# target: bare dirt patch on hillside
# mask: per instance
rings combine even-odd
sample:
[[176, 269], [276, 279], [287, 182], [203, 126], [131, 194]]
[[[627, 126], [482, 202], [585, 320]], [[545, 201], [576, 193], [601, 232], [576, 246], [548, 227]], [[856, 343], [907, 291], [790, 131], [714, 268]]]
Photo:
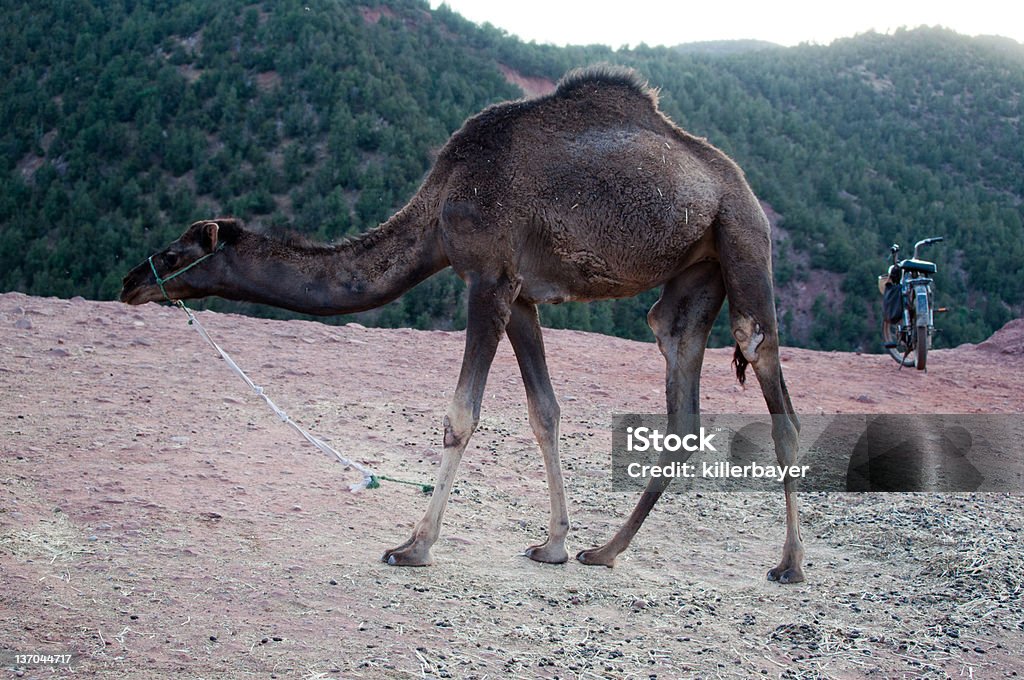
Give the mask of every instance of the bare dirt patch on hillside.
[[[298, 438], [253, 396], [172, 307], [34, 298], [12, 293], [0, 296], [0, 650], [37, 654], [73, 653], [72, 666], [19, 665], [4, 657], [1, 672], [25, 676], [298, 678], [1011, 677], [1022, 672], [1022, 497], [1002, 494], [803, 494], [807, 583], [782, 587], [763, 578], [777, 559], [783, 536], [782, 494], [669, 494], [614, 569], [535, 564], [518, 554], [546, 531], [547, 496], [542, 463], [529, 428], [518, 368], [505, 342], [491, 372], [480, 428], [466, 452], [431, 569], [396, 569], [378, 562], [382, 550], [404, 540], [427, 503], [418, 489], [391, 484], [353, 495], [346, 487], [358, 478]], [[392, 476], [431, 482], [439, 465], [442, 417], [458, 373], [464, 335], [261, 320], [204, 312], [198, 316], [213, 336], [290, 415], [348, 455]], [[663, 367], [654, 345], [571, 331], [546, 333], [552, 376], [562, 404], [562, 449], [573, 523], [570, 551], [606, 540], [636, 502], [636, 495], [609, 490], [610, 414], [662, 410]], [[901, 370], [886, 356], [783, 349], [787, 382], [800, 413], [1022, 413], [1020, 325], [998, 338], [999, 352], [985, 345], [930, 352], [928, 373]], [[706, 413], [760, 413], [765, 409], [757, 387], [739, 388], [730, 368], [731, 350], [709, 350], [703, 374], [702, 405]]]
[[556, 83], [549, 79], [535, 76], [525, 76], [514, 69], [503, 64], [498, 64], [498, 68], [507, 81], [511, 84], [518, 86], [526, 97], [538, 97], [550, 94], [556, 90]]

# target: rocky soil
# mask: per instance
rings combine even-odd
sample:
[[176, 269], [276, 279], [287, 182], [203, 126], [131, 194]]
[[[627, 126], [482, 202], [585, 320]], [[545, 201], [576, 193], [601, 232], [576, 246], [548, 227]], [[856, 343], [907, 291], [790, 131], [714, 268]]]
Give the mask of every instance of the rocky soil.
[[[427, 504], [417, 488], [386, 482], [379, 489], [349, 493], [358, 477], [304, 442], [239, 381], [172, 307], [37, 298], [0, 294], [0, 651], [0, 672], [13, 677], [191, 678], [704, 678], [1015, 677], [1024, 672], [1022, 497], [1014, 494], [956, 493], [873, 494], [805, 493], [802, 497], [807, 582], [784, 587], [763, 578], [777, 560], [783, 534], [781, 493], [669, 493], [614, 569], [532, 563], [518, 553], [545, 534], [547, 501], [542, 461], [529, 428], [518, 369], [508, 344], [503, 342], [491, 373], [480, 427], [466, 453], [430, 569], [395, 569], [378, 562], [382, 550], [404, 540]], [[433, 480], [440, 459], [441, 421], [458, 372], [464, 335], [262, 320], [203, 312], [197, 316], [218, 343], [298, 422], [381, 474], [424, 482]], [[1023, 413], [1024, 321], [1018, 320], [981, 345], [932, 351], [927, 373], [899, 370], [888, 356], [783, 349], [785, 377], [799, 413]], [[551, 374], [562, 405], [561, 443], [572, 517], [571, 551], [605, 541], [631, 509], [637, 496], [609, 489], [610, 414], [662, 411], [663, 365], [655, 346], [580, 332], [550, 330], [546, 335]], [[754, 382], [737, 386], [727, 349], [709, 350], [702, 378], [702, 406], [706, 413], [762, 413], [765, 407]], [[12, 654], [72, 655], [70, 663], [44, 664], [12, 658]]]

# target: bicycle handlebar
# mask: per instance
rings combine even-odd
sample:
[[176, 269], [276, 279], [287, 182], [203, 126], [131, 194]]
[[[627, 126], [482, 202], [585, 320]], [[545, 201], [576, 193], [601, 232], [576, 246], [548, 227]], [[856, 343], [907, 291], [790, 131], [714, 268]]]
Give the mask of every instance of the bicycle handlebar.
[[918, 259], [918, 251], [920, 247], [943, 241], [945, 237], [931, 237], [917, 242], [914, 246], [914, 259]]

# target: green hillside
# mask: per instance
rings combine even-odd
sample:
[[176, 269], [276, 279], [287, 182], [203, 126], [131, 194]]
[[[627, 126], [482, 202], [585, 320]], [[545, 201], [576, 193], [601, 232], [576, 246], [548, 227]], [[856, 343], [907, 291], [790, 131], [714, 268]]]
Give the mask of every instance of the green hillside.
[[[928, 253], [939, 263], [938, 303], [953, 310], [940, 320], [939, 346], [979, 340], [1022, 311], [1024, 280], [1017, 272], [1024, 257], [1024, 149], [1020, 121], [1024, 83], [1024, 48], [1010, 40], [966, 38], [940, 29], [920, 29], [887, 36], [869, 34], [823, 46], [784, 48], [749, 42], [615, 51], [599, 46], [562, 48], [524, 43], [491, 26], [477, 27], [444, 7], [434, 11], [418, 0], [365, 4], [337, 0], [241, 2], [229, 0], [87, 2], [8, 2], [0, 19], [0, 289], [46, 295], [114, 298], [125, 270], [173, 238], [195, 219], [229, 213], [267, 231], [295, 230], [328, 241], [361, 232], [389, 216], [411, 196], [440, 146], [467, 116], [495, 101], [523, 96], [512, 80], [553, 81], [570, 68], [602, 61], [632, 65], [661, 90], [661, 106], [677, 123], [726, 150], [742, 165], [776, 225], [776, 275], [785, 342], [811, 347], [873, 351], [879, 346], [876, 276], [884, 270], [887, 245], [935, 235], [948, 238]], [[461, 281], [446, 271], [382, 309], [357, 316], [362, 323], [455, 329], [464, 323]], [[644, 317], [657, 292], [632, 300], [546, 307], [544, 322], [649, 340]], [[276, 316], [286, 313], [220, 301], [210, 306]], [[714, 340], [729, 341], [722, 327]]]

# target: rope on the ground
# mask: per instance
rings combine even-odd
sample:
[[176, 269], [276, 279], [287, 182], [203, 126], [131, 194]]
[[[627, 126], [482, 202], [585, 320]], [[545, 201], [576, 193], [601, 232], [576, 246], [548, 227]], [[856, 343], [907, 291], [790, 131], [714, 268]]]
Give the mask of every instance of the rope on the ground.
[[430, 493], [434, 486], [406, 481], [375, 474], [367, 467], [357, 462], [344, 457], [330, 445], [306, 431], [296, 423], [280, 408], [271, 400], [262, 387], [254, 383], [249, 377], [234, 361], [209, 335], [192, 312], [180, 299], [173, 302], [188, 315], [188, 324], [196, 329], [200, 335], [221, 357], [227, 364], [249, 387], [257, 395], [262, 398], [281, 420], [297, 432], [309, 442], [326, 454], [335, 458], [343, 465], [357, 470], [362, 476], [362, 482], [350, 485], [350, 490], [354, 492], [364, 489], [373, 489], [380, 487], [380, 480], [386, 480], [419, 487], [424, 493]]

